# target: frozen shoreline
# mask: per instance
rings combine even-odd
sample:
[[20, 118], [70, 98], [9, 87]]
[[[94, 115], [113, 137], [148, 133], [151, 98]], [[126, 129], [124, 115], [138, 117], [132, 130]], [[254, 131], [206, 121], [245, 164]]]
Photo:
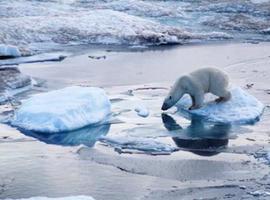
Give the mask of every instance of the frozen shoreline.
[[[44, 63], [24, 64], [19, 66], [21, 71], [25, 74], [47, 80], [48, 90], [69, 85], [104, 86], [113, 101], [113, 108], [121, 123], [114, 123], [109, 127], [105, 127], [101, 134], [107, 136], [122, 135], [141, 136], [176, 147], [180, 145], [180, 151], [164, 156], [154, 156], [135, 154], [118, 154], [114, 149], [96, 141], [91, 142], [92, 148], [82, 147], [64, 147], [55, 145], [56, 136], [51, 138], [45, 135], [28, 137], [9, 127], [0, 124], [0, 133], [4, 137], [0, 139], [0, 168], [4, 169], [0, 176], [0, 185], [6, 185], [0, 191], [0, 198], [20, 198], [36, 196], [61, 196], [88, 195], [97, 200], [109, 199], [179, 199], [179, 196], [189, 199], [202, 197], [209, 198], [218, 197], [225, 200], [229, 195], [233, 199], [247, 198], [252, 199], [258, 190], [269, 192], [269, 165], [261, 161], [265, 158], [262, 150], [270, 149], [269, 142], [269, 133], [268, 129], [270, 122], [269, 108], [266, 109], [260, 122], [253, 126], [233, 127], [229, 136], [225, 134], [223, 139], [218, 141], [211, 137], [208, 141], [221, 146], [212, 153], [207, 151], [205, 156], [199, 156], [205, 152], [196, 152], [196, 145], [205, 145], [187, 131], [188, 121], [170, 113], [184, 130], [177, 140], [173, 134], [169, 137], [161, 118], [159, 102], [166, 93], [169, 86], [178, 75], [206, 65], [216, 65], [229, 72], [232, 82], [243, 88], [263, 102], [268, 107], [270, 103], [269, 87], [270, 43], [260, 44], [229, 44], [192, 46], [180, 47], [164, 50], [140, 52], [114, 52], [98, 51], [70, 57], [59, 63]], [[132, 99], [134, 103], [146, 102], [146, 106], [152, 108], [149, 117], [145, 118], [139, 117], [134, 110], [128, 110], [129, 106], [127, 99]], [[87, 56], [94, 54], [98, 56], [106, 55], [106, 59], [91, 59]], [[261, 192], [259, 199], [267, 199], [266, 193]], [[63, 138], [63, 146], [66, 139], [71, 142], [70, 138]], [[253, 84], [248, 90], [246, 84]]]

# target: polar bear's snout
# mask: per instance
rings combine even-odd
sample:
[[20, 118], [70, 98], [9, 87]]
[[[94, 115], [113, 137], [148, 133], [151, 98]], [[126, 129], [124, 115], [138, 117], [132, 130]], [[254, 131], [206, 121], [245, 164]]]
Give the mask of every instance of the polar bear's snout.
[[166, 97], [164, 101], [161, 109], [164, 111], [169, 109], [170, 108], [175, 105], [178, 100], [178, 99], [173, 98], [170, 94], [168, 97]]
[[171, 107], [169, 105], [164, 102], [161, 109], [164, 111], [169, 109]]

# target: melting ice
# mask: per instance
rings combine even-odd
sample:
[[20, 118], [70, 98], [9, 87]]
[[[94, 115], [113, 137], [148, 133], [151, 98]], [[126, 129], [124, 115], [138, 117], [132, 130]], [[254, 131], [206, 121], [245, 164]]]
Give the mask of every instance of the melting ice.
[[253, 123], [259, 120], [260, 116], [263, 112], [264, 106], [262, 103], [253, 96], [249, 94], [240, 88], [231, 89], [232, 98], [227, 102], [217, 103], [213, 101], [213, 95], [206, 96], [206, 104], [202, 108], [193, 110], [187, 110], [191, 105], [191, 100], [189, 96], [185, 96], [181, 99], [177, 105], [181, 113], [190, 118], [195, 117], [203, 118], [207, 121], [221, 123], [231, 123], [246, 124]]
[[62, 132], [75, 130], [91, 124], [95, 124], [103, 122], [107, 120], [111, 111], [111, 104], [104, 90], [100, 88], [72, 86], [70, 87], [45, 93], [37, 94], [22, 102], [21, 106], [15, 113], [14, 118], [11, 122], [11, 124], [26, 130], [51, 133]]

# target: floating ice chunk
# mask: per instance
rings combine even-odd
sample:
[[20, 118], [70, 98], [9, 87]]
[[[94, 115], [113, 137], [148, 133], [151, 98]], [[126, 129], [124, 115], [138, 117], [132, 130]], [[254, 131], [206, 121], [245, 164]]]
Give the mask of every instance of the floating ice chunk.
[[0, 44], [0, 59], [1, 57], [5, 58], [9, 58], [20, 57], [21, 55], [21, 53], [19, 49], [15, 46]]
[[270, 165], [270, 149], [264, 149], [260, 150], [254, 153], [253, 156], [260, 161], [266, 164]]
[[8, 90], [12, 90], [22, 88], [31, 85], [31, 79], [29, 76], [22, 74], [18, 68], [12, 67], [4, 67], [0, 68], [0, 91]]
[[23, 102], [21, 107], [15, 112], [14, 118], [11, 122], [12, 125], [22, 128], [22, 129], [40, 132], [45, 132], [52, 133], [70, 131], [84, 127], [91, 124], [95, 124], [103, 122], [107, 120], [111, 111], [111, 104], [103, 89], [92, 87], [85, 87], [73, 86], [63, 89], [49, 92], [36, 95]]
[[155, 139], [151, 138], [135, 137], [131, 137], [126, 135], [124, 136], [113, 136], [115, 137], [110, 136], [106, 136], [101, 138], [100, 140], [105, 143], [123, 152], [126, 150], [133, 150], [142, 151], [146, 153], [157, 154], [169, 154], [177, 150], [178, 148], [162, 142], [156, 141]]
[[239, 87], [231, 89], [232, 98], [228, 102], [217, 103], [213, 101], [215, 97], [212, 95], [206, 95], [205, 101], [209, 101], [202, 108], [194, 110], [187, 110], [191, 105], [191, 100], [189, 96], [185, 96], [178, 102], [177, 106], [181, 113], [185, 116], [189, 118], [196, 117], [202, 118], [207, 121], [221, 123], [229, 123], [246, 124], [253, 123], [259, 120], [261, 114], [263, 113], [264, 105], [254, 97], [243, 90]]
[[[56, 198], [42, 197], [35, 197], [27, 198], [15, 199], [18, 200], [95, 200], [92, 197], [88, 196], [70, 196], [68, 197], [60, 197]], [[14, 200], [12, 199], [5, 199], [8, 200]]]
[[28, 63], [45, 62], [59, 62], [65, 59], [69, 54], [64, 52], [56, 52], [52, 53], [47, 53], [35, 55], [33, 56], [21, 57], [13, 59], [4, 60], [0, 60], [0, 66], [5, 65], [15, 65], [24, 63]]
[[21, 73], [18, 68], [12, 67], [3, 67], [1, 68], [0, 69], [0, 103], [2, 103], [12, 99], [14, 95], [24, 92], [32, 88], [32, 81], [30, 77]]
[[144, 117], [148, 117], [149, 115], [149, 110], [144, 106], [140, 105], [140, 106], [135, 107], [135, 110], [139, 116]]

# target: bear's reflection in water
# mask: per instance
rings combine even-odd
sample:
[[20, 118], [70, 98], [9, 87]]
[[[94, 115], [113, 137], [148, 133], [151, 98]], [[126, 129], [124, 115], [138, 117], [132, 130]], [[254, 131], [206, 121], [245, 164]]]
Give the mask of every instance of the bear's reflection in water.
[[100, 137], [104, 136], [109, 132], [110, 128], [110, 124], [104, 124], [106, 125], [101, 125], [84, 127], [84, 128], [69, 132], [55, 133], [40, 133], [28, 131], [22, 131], [25, 135], [33, 137], [48, 144], [52, 144], [66, 146], [74, 146], [82, 144], [87, 146], [89, 147], [93, 147], [95, 143], [99, 140]]
[[200, 119], [191, 119], [191, 123], [188, 127], [184, 129], [178, 124], [176, 122], [172, 117], [166, 114], [162, 114], [162, 120], [164, 125], [167, 130], [172, 131], [179, 131], [179, 136], [172, 138], [176, 145], [181, 148], [202, 156], [212, 156], [218, 154], [223, 149], [227, 147], [229, 140], [228, 138], [231, 127], [231, 124], [213, 124], [215, 125], [206, 124]]

